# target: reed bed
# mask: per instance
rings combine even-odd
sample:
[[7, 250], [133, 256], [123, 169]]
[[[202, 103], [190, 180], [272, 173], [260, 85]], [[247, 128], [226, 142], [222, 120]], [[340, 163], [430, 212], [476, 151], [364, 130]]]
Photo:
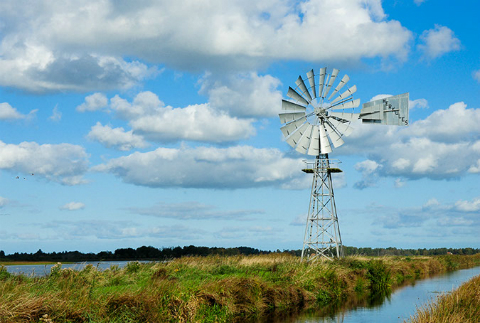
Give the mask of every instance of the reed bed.
[[432, 322], [441, 323], [476, 323], [480, 322], [480, 276], [476, 276], [467, 282], [463, 284], [453, 292], [439, 296], [436, 300], [434, 300], [423, 307], [418, 309], [417, 312], [408, 322], [415, 323], [428, 323]]
[[416, 257], [348, 257], [333, 261], [320, 261], [313, 263], [300, 262], [299, 258], [286, 254], [272, 254], [257, 256], [230, 256], [186, 257], [166, 262], [155, 262], [142, 264], [130, 261], [124, 268], [114, 266], [102, 272], [90, 264], [81, 270], [62, 269], [61, 264], [57, 264], [46, 277], [29, 277], [22, 275], [11, 275], [0, 265], [0, 322], [200, 322], [232, 322], [253, 320], [269, 313], [289, 313], [326, 304], [345, 301], [374, 294], [388, 293], [391, 289], [402, 284], [405, 280], [421, 278], [435, 273], [480, 265], [480, 256]]

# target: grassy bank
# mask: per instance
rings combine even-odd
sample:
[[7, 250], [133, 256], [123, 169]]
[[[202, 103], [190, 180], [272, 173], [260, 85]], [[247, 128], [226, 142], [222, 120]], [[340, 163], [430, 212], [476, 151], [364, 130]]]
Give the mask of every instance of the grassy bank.
[[424, 307], [419, 309], [415, 315], [407, 322], [416, 323], [427, 323], [431, 322], [446, 323], [475, 323], [480, 321], [480, 276], [477, 276], [462, 285], [456, 290], [451, 293], [442, 295], [435, 301], [430, 303]]
[[0, 322], [71, 322], [229, 322], [258, 317], [270, 312], [290, 312], [353, 298], [388, 292], [405, 281], [447, 271], [480, 265], [480, 254], [471, 256], [409, 257], [349, 257], [331, 262], [300, 263], [298, 257], [281, 254], [273, 254], [264, 256], [202, 257], [185, 257], [166, 263], [156, 263], [140, 264], [132, 261], [124, 268], [113, 267], [101, 272], [91, 265], [80, 271], [75, 271], [55, 266], [48, 277], [39, 278], [9, 275], [5, 269], [0, 269]]

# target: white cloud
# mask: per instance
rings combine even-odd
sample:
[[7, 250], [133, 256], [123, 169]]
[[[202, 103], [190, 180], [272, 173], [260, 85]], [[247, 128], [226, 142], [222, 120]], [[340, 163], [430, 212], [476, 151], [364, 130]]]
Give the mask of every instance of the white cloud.
[[302, 175], [297, 171], [304, 165], [300, 159], [287, 158], [279, 151], [275, 149], [260, 149], [248, 146], [235, 146], [227, 148], [206, 147], [173, 149], [161, 148], [145, 153], [136, 152], [128, 156], [113, 159], [104, 164], [93, 167], [93, 170], [111, 173], [122, 178], [125, 182], [140, 185], [154, 187], [221, 188], [230, 189], [239, 188], [288, 185]]
[[226, 111], [231, 115], [242, 117], [269, 117], [278, 115], [278, 103], [282, 98], [282, 93], [277, 89], [280, 84], [279, 80], [269, 75], [261, 76], [255, 73], [242, 74], [231, 76], [226, 80], [219, 80], [213, 81], [208, 79], [208, 77], [204, 78], [200, 93], [206, 93], [209, 97], [209, 102], [213, 109]]
[[126, 132], [122, 127], [116, 128], [112, 128], [108, 125], [102, 126], [101, 122], [97, 122], [95, 126], [93, 126], [87, 136], [88, 139], [96, 141], [107, 147], [125, 151], [131, 150], [135, 148], [144, 148], [149, 145], [144, 141], [143, 137], [135, 134], [134, 135], [132, 130]]
[[62, 117], [62, 113], [59, 111], [58, 106], [57, 104], [53, 109], [52, 111], [52, 115], [49, 118], [49, 120], [54, 122], [58, 122], [60, 121]]
[[85, 208], [85, 204], [80, 202], [69, 202], [59, 208], [62, 210], [66, 210], [71, 211], [83, 209]]
[[1, 208], [8, 204], [8, 199], [4, 198], [0, 196], [0, 208]]
[[108, 104], [108, 100], [105, 94], [101, 93], [95, 93], [91, 95], [90, 95], [85, 98], [85, 102], [80, 105], [76, 107], [77, 112], [95, 111], [107, 108]]
[[[13, 7], [7, 3], [0, 4], [0, 18], [8, 28], [3, 28], [0, 49], [2, 56], [0, 60], [0, 84], [38, 92], [67, 90], [88, 91], [131, 87], [155, 72], [145, 64], [165, 64], [170, 67], [192, 71], [204, 71], [249, 70], [275, 61], [288, 59], [308, 61], [355, 60], [372, 57], [406, 59], [412, 34], [397, 21], [387, 19], [379, 0], [308, 0], [298, 4], [281, 0], [266, 0], [254, 4], [238, 0], [218, 0], [194, 3], [187, 1], [143, 1], [134, 5], [115, 1], [84, 1], [81, 5], [68, 2], [56, 3], [40, 0], [32, 2], [19, 2]], [[129, 61], [124, 57], [135, 57], [142, 61]], [[309, 50], [300, 50], [307, 45]]]
[[17, 109], [12, 107], [9, 103], [5, 102], [4, 103], [0, 103], [0, 120], [7, 120], [24, 119], [29, 118], [34, 116], [37, 111], [37, 109], [33, 110], [27, 115], [21, 114]]
[[477, 70], [473, 72], [472, 75], [475, 80], [479, 82], [480, 82], [480, 70]]
[[67, 185], [76, 185], [86, 182], [82, 177], [88, 168], [88, 156], [83, 147], [65, 143], [56, 145], [48, 144], [40, 145], [34, 142], [23, 142], [17, 145], [4, 143], [0, 140], [0, 169], [2, 169], [17, 173], [32, 174], [37, 177], [41, 177]]
[[362, 172], [362, 180], [354, 184], [354, 187], [358, 189], [363, 189], [374, 186], [377, 179], [377, 175], [376, 172], [383, 166], [372, 160], [366, 160], [355, 164], [355, 170]]
[[427, 0], [414, 0], [414, 3], [418, 6], [419, 6]]
[[460, 211], [469, 212], [475, 212], [480, 211], [480, 198], [476, 197], [478, 198], [474, 198], [472, 201], [468, 201], [460, 200], [455, 203], [455, 208]]
[[349, 138], [348, 142], [337, 150], [339, 154], [366, 154], [370, 160], [374, 161], [383, 167], [377, 169], [375, 175], [401, 177], [407, 179], [416, 179], [426, 177], [432, 179], [458, 178], [467, 174], [476, 172], [480, 155], [480, 109], [468, 109], [463, 102], [458, 102], [443, 110], [437, 110], [426, 118], [412, 123], [406, 127], [388, 127], [376, 125], [359, 124], [353, 125], [355, 130]]
[[456, 51], [460, 50], [460, 39], [456, 38], [452, 30], [447, 27], [435, 24], [434, 29], [427, 30], [423, 32], [420, 38], [423, 43], [418, 45], [419, 49], [424, 52], [424, 57], [428, 59], [434, 59], [447, 53], [452, 51]]
[[222, 143], [240, 140], [249, 138], [256, 133], [255, 129], [252, 124], [255, 119], [242, 119], [230, 116], [225, 112], [213, 109], [210, 104], [205, 104], [191, 105], [184, 108], [174, 108], [170, 106], [165, 106], [163, 102], [158, 99], [157, 95], [151, 92], [141, 92], [134, 99], [132, 104], [116, 95], [111, 101], [111, 107], [119, 116], [128, 120], [130, 125], [135, 133], [140, 134], [151, 140], [166, 142], [172, 142], [182, 140]]

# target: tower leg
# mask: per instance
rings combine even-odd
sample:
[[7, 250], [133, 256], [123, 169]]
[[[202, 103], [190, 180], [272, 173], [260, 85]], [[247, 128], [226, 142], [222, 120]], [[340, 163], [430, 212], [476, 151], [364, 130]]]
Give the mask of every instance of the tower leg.
[[322, 154], [317, 157], [314, 164], [308, 170], [313, 173], [313, 180], [312, 184], [309, 208], [307, 218], [304, 240], [301, 258], [311, 261], [321, 258], [326, 258], [331, 260], [335, 257], [343, 257], [343, 248], [338, 221], [334, 196], [331, 174], [334, 169], [330, 167], [330, 162], [327, 154]]

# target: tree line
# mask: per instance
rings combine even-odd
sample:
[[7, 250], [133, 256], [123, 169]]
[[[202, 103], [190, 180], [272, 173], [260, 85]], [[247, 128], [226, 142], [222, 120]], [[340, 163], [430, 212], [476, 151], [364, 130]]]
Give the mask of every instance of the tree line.
[[[301, 255], [301, 250], [285, 250], [267, 251], [244, 246], [232, 248], [210, 247], [195, 246], [192, 245], [181, 247], [156, 248], [151, 246], [144, 246], [137, 248], [123, 248], [117, 249], [113, 252], [109, 251], [102, 251], [98, 253], [84, 253], [77, 251], [67, 251], [46, 253], [40, 249], [34, 253], [15, 253], [6, 255], [4, 251], [0, 250], [0, 261], [41, 261], [64, 262], [101, 261], [130, 260], [165, 260], [187, 256], [197, 256], [220, 255], [230, 256], [237, 255], [253, 255], [275, 253], [287, 253], [299, 256]], [[426, 256], [452, 254], [463, 255], [469, 255], [480, 253], [480, 248], [438, 248], [428, 249], [424, 248], [416, 249], [399, 249], [394, 247], [384, 248], [364, 248], [344, 246], [344, 255], [351, 255], [378, 256]]]

